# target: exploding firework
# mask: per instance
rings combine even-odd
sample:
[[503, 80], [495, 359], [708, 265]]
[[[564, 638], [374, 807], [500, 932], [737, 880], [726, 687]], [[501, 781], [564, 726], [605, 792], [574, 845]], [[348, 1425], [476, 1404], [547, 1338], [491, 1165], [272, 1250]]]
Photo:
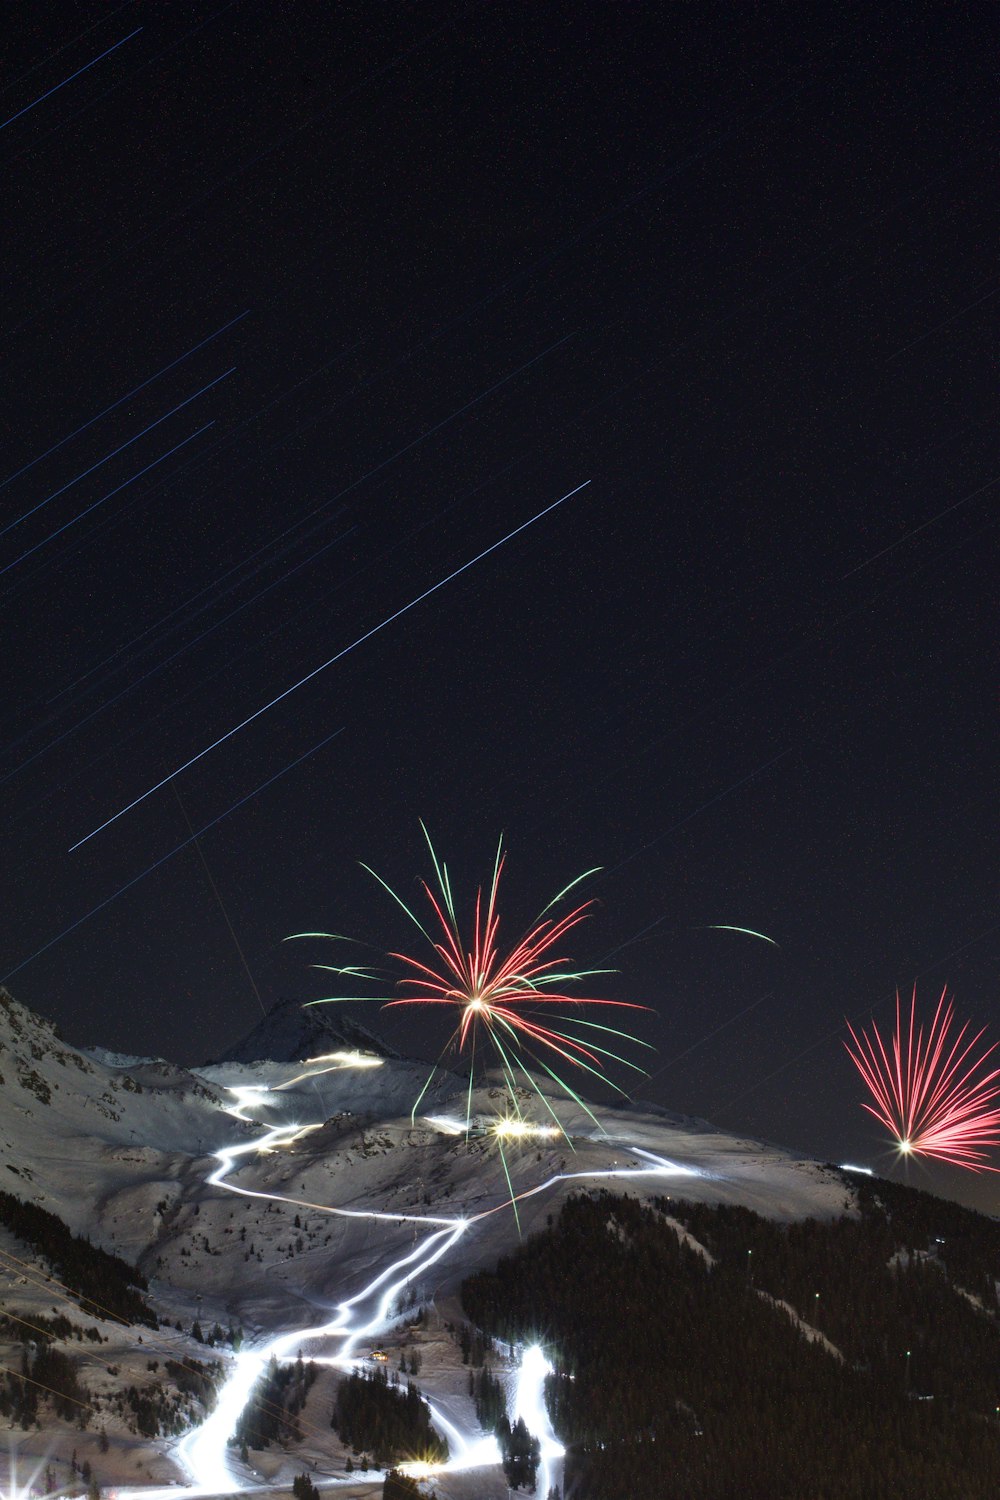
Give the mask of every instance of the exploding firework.
[[873, 1021], [870, 1032], [857, 1032], [848, 1024], [853, 1044], [844, 1044], [875, 1101], [862, 1106], [889, 1130], [901, 1155], [930, 1157], [975, 1171], [1000, 1171], [988, 1163], [986, 1148], [1000, 1144], [1000, 1107], [995, 1102], [1000, 1096], [1000, 1067], [987, 1071], [986, 1062], [1000, 1043], [982, 1050], [979, 1045], [985, 1029], [970, 1036], [968, 1022], [955, 1031], [953, 1002], [943, 989], [929, 1028], [917, 1023], [915, 987], [907, 1016], [897, 991], [895, 1031], [888, 1048]]
[[[569, 992], [578, 984], [608, 970], [571, 970], [555, 951], [570, 931], [586, 919], [594, 903], [591, 899], [556, 916], [555, 911], [595, 869], [576, 877], [547, 904], [525, 935], [508, 950], [499, 945], [498, 893], [506, 856], [499, 840], [489, 887], [477, 891], [467, 940], [463, 940], [447, 865], [438, 859], [425, 827], [437, 887], [420, 882], [434, 918], [426, 925], [377, 873], [363, 865], [399, 906], [430, 945], [426, 961], [399, 951], [387, 955], [404, 967], [394, 995], [380, 997], [383, 1007], [433, 1006], [449, 1012], [454, 1024], [440, 1057], [413, 1106], [414, 1116], [444, 1056], [452, 1051], [468, 1059], [469, 1073], [466, 1125], [470, 1123], [472, 1092], [478, 1059], [485, 1054], [502, 1072], [513, 1118], [521, 1120], [525, 1082], [561, 1129], [555, 1110], [532, 1076], [529, 1063], [549, 1076], [560, 1090], [594, 1119], [590, 1109], [561, 1074], [567, 1065], [595, 1075], [623, 1094], [607, 1076], [604, 1063], [609, 1059], [641, 1072], [641, 1068], [605, 1045], [610, 1036], [647, 1047], [628, 1032], [580, 1015], [581, 1008], [650, 1009], [630, 1002], [586, 997]], [[316, 965], [342, 977], [370, 981], [377, 979], [375, 971], [357, 966]], [[336, 937], [332, 934], [303, 933], [295, 937]], [[333, 996], [313, 1004], [360, 997]]]

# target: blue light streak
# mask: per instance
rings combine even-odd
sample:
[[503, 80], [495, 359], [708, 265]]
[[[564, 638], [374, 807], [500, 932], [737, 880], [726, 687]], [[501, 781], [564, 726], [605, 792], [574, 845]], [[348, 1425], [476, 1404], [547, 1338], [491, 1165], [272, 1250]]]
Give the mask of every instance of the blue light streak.
[[588, 480], [575, 487], [466, 562], [311, 671], [189, 759], [71, 846], [68, 852], [73, 852], [108, 827], [212, 751], [331, 666], [506, 543], [588, 486], [592, 481]]
[[6, 974], [0, 982], [4, 983], [116, 900], [146, 877], [274, 783], [321, 749], [344, 731], [342, 726], [302, 754], [219, 815], [172, 849], [73, 923]]
[[45, 546], [128, 486], [215, 425], [214, 420], [205, 424], [117, 486], [16, 558], [4, 568], [0, 569], [0, 577]]
[[86, 72], [106, 57], [112, 54], [144, 29], [140, 26], [111, 47], [41, 95], [29, 104], [0, 124], [0, 130], [4, 129], [52, 95]]
[[[0, 536], [31, 517], [53, 500], [59, 497], [136, 442], [142, 437], [233, 373], [237, 367], [234, 366], [190, 396], [85, 470], [62, 486], [0, 531]], [[30, 551], [7, 566], [12, 567], [24, 557], [30, 555]], [[0, 573], [8, 570], [3, 568]]]
[[[247, 309], [149, 377], [34, 459], [0, 482], [1, 491], [36, 465], [56, 452], [83, 432], [204, 347], [248, 315], [251, 309]], [[18, 519], [0, 529], [0, 537], [19, 523]]]

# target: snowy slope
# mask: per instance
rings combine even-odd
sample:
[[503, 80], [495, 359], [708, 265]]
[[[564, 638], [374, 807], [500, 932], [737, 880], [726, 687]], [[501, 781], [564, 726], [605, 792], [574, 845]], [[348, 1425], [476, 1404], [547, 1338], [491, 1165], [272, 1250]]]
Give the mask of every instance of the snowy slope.
[[[370, 1224], [315, 1227], [298, 1253], [278, 1212], [264, 1214], [223, 1188], [206, 1187], [215, 1152], [228, 1144], [253, 1141], [266, 1126], [295, 1123], [314, 1128], [281, 1152], [252, 1157], [231, 1179], [251, 1192], [282, 1193], [294, 1202], [405, 1213], [479, 1214], [509, 1198], [500, 1152], [492, 1140], [429, 1121], [465, 1118], [465, 1084], [440, 1071], [412, 1122], [409, 1109], [426, 1080], [426, 1065], [367, 1053], [367, 1066], [346, 1066], [335, 1051], [326, 1062], [227, 1062], [204, 1067], [197, 1075], [158, 1059], [113, 1066], [60, 1040], [52, 1024], [0, 991], [0, 1172], [9, 1191], [48, 1208], [107, 1248], [134, 1260], [187, 1303], [194, 1289], [258, 1323], [275, 1315], [292, 1318], [297, 1301], [338, 1295], [355, 1268], [414, 1230], [408, 1225], [376, 1247]], [[522, 1228], [554, 1211], [562, 1196], [586, 1184], [578, 1174], [639, 1169], [639, 1148], [677, 1163], [677, 1193], [713, 1201], [738, 1202], [777, 1219], [836, 1213], [846, 1205], [843, 1185], [816, 1163], [657, 1109], [619, 1108], [602, 1117], [602, 1131], [582, 1109], [562, 1102], [559, 1115], [570, 1138], [506, 1144], [507, 1165], [518, 1193], [566, 1176], [521, 1205]], [[459, 1271], [490, 1260], [516, 1240], [517, 1227], [508, 1207], [467, 1235]], [[503, 1089], [496, 1080], [473, 1093], [473, 1116], [488, 1121], [502, 1105]], [[655, 1196], [672, 1189], [663, 1174], [630, 1179], [628, 1190]], [[254, 1267], [270, 1267], [267, 1292], [248, 1286], [247, 1235], [254, 1240]], [[524, 1105], [545, 1124], [552, 1124], [540, 1101]], [[249, 1098], [255, 1123], [237, 1117]]]
[[[225, 1096], [204, 1081], [166, 1062], [143, 1062], [127, 1068], [111, 1067], [62, 1041], [52, 1024], [0, 991], [0, 1177], [6, 1190], [61, 1216], [76, 1232], [86, 1232], [99, 1244], [133, 1258], [157, 1235], [156, 1204], [181, 1192], [192, 1163], [205, 1157], [246, 1127], [228, 1117], [221, 1109]], [[123, 1199], [130, 1205], [126, 1220], [118, 1208]]]
[[[278, 1007], [256, 1033], [284, 1053], [284, 1059], [253, 1059], [254, 1043], [233, 1049], [241, 1057], [188, 1072], [167, 1062], [68, 1047], [50, 1024], [0, 991], [0, 1177], [5, 1188], [56, 1213], [93, 1241], [134, 1261], [150, 1279], [152, 1304], [169, 1324], [137, 1351], [118, 1329], [115, 1362], [121, 1382], [154, 1381], [147, 1353], [202, 1358], [203, 1350], [188, 1337], [192, 1323], [242, 1326], [252, 1344], [321, 1325], [384, 1268], [430, 1243], [444, 1223], [470, 1222], [408, 1293], [447, 1308], [464, 1274], [495, 1261], [554, 1212], [570, 1192], [606, 1187], [647, 1197], [674, 1196], [743, 1204], [776, 1219], [832, 1215], [849, 1206], [842, 1180], [819, 1164], [660, 1109], [622, 1108], [600, 1113], [601, 1125], [577, 1105], [558, 1103], [565, 1135], [498, 1141], [489, 1128], [506, 1106], [502, 1079], [487, 1079], [468, 1099], [466, 1082], [441, 1070], [412, 1118], [412, 1104], [427, 1081], [427, 1066], [396, 1058], [341, 1032], [301, 1030], [289, 1010]], [[440, 1324], [428, 1342], [427, 1388], [447, 1412], [473, 1426], [461, 1365]], [[39, 1312], [37, 1283], [4, 1288], [4, 1305]], [[87, 1389], [108, 1392], [108, 1354], [80, 1369]], [[524, 1116], [551, 1128], [546, 1099], [524, 1092]], [[309, 1338], [308, 1356], [327, 1359], [338, 1353], [338, 1338]], [[242, 1148], [215, 1183], [223, 1148]], [[467, 1135], [463, 1122], [470, 1101], [474, 1129]], [[519, 1220], [510, 1207], [511, 1189], [519, 1196]]]

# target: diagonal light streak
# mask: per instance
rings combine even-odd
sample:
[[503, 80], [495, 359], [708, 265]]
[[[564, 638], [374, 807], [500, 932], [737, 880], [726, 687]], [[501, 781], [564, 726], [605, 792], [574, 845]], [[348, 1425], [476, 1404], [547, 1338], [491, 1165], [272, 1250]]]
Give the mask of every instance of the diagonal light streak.
[[167, 775], [71, 846], [68, 852], [73, 852], [211, 752], [359, 646], [383, 630], [466, 571], [588, 486], [591, 481], [587, 480], [567, 492], [449, 574], [325, 661]]
[[99, 55], [38, 97], [6, 120], [0, 123], [0, 130], [4, 129], [42, 102], [117, 50], [144, 29], [140, 26]]
[[[51, 447], [0, 482], [1, 491], [36, 465], [40, 463], [130, 399], [249, 315], [249, 308], [223, 325], [205, 338], [119, 398]], [[14, 520], [0, 530], [0, 537], [20, 522]]]
[[26, 550], [0, 571], [1, 577], [62, 534], [137, 480], [215, 425], [214, 420], [207, 423], [149, 463], [80, 512], [71, 519]]
[[223, 820], [322, 748], [344, 730], [340, 727], [287, 765], [200, 829], [189, 838], [183, 841], [73, 923], [6, 974], [0, 982], [4, 983], [14, 975], [109, 905], [151, 873]]
[[[5, 527], [0, 536], [26, 520], [87, 477], [179, 411], [233, 373], [236, 367], [232, 367], [221, 375], [207, 384], [136, 434], [76, 476]], [[32, 548], [7, 567], [13, 566], [36, 549]]]

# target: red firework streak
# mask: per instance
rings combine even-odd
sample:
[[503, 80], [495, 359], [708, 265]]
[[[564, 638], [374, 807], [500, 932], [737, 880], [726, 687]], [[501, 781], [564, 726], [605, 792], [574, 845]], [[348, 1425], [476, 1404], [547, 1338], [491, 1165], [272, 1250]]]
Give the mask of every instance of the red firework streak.
[[969, 1022], [952, 1034], [955, 1010], [946, 988], [942, 991], [929, 1030], [916, 1021], [916, 993], [915, 986], [907, 1018], [897, 991], [895, 1032], [888, 1050], [875, 1024], [859, 1035], [847, 1022], [853, 1044], [844, 1045], [875, 1101], [862, 1106], [890, 1131], [901, 1154], [934, 1158], [975, 1171], [1000, 1171], [988, 1163], [986, 1148], [1000, 1144], [1000, 1107], [995, 1102], [1000, 1096], [1000, 1068], [984, 1071], [985, 1063], [1000, 1043], [978, 1050], [985, 1028], [967, 1038]]
[[[565, 988], [604, 970], [566, 970], [564, 958], [552, 955], [556, 945], [587, 916], [594, 902], [588, 900], [557, 919], [546, 916], [586, 875], [577, 878], [551, 901], [524, 937], [504, 954], [499, 947], [498, 888], [505, 861], [502, 844], [498, 848], [488, 895], [477, 890], [469, 945], [463, 944], [446, 866], [438, 860], [428, 838], [437, 879], [438, 893], [424, 880], [421, 884], [437, 920], [437, 937], [431, 935], [407, 907], [403, 908], [424, 934], [438, 959], [437, 967], [399, 951], [390, 954], [412, 972], [399, 982], [413, 993], [388, 1001], [387, 1006], [429, 1005], [449, 1007], [459, 1013], [451, 1041], [460, 1052], [475, 1047], [477, 1027], [483, 1029], [504, 1072], [512, 1102], [516, 1106], [515, 1071], [527, 1076], [523, 1061], [525, 1053], [583, 1108], [587, 1107], [545, 1060], [545, 1053], [605, 1078], [602, 1059], [608, 1057], [635, 1067], [592, 1037], [594, 1031], [635, 1040], [630, 1034], [580, 1017], [581, 1006], [639, 1010], [649, 1009], [634, 1003], [574, 995]], [[576, 1013], [551, 1015], [559, 1027], [544, 1024], [537, 1013], [541, 1007], [572, 1007]], [[583, 1038], [573, 1033], [582, 1026], [588, 1032]]]
[[[598, 1123], [589, 1108], [552, 1065], [567, 1063], [597, 1076], [622, 1093], [604, 1072], [604, 1058], [644, 1071], [605, 1045], [607, 1038], [616, 1037], [647, 1047], [630, 1033], [580, 1014], [595, 1007], [648, 1011], [648, 1006], [569, 993], [576, 984], [605, 970], [569, 970], [553, 950], [588, 914], [594, 903], [589, 900], [558, 917], [548, 916], [594, 869], [575, 878], [547, 904], [525, 936], [505, 954], [499, 948], [498, 887], [505, 860], [501, 839], [486, 897], [481, 886], [476, 896], [469, 942], [463, 941], [446, 864], [438, 859], [426, 829], [421, 824], [433, 862], [437, 889], [421, 881], [436, 920], [427, 926], [375, 871], [363, 866], [392, 897], [426, 939], [435, 957], [424, 961], [400, 952], [389, 953], [410, 972], [398, 981], [396, 997], [380, 996], [384, 1007], [424, 1005], [451, 1008], [458, 1021], [441, 1055], [451, 1048], [470, 1056], [467, 1126], [469, 1122], [477, 1042], [486, 1042], [503, 1073], [511, 1109], [520, 1119], [519, 1084], [533, 1090], [561, 1130], [560, 1120], [525, 1064], [528, 1059]], [[354, 966], [316, 965], [344, 977], [378, 983], [375, 971]], [[436, 1065], [413, 1106], [414, 1116], [436, 1071]], [[352, 997], [336, 996], [309, 1004], [327, 1003]], [[296, 937], [335, 937], [331, 934], [304, 933]]]

